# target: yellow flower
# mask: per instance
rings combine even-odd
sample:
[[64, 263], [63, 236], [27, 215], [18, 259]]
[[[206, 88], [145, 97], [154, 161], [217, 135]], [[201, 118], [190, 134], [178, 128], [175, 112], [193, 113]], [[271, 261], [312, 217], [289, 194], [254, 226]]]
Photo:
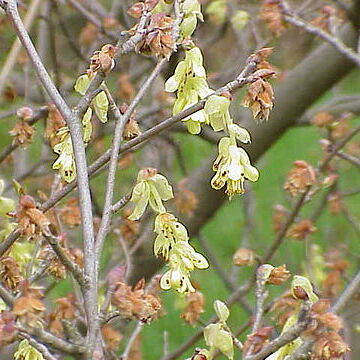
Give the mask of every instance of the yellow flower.
[[151, 168], [147, 168], [140, 171], [138, 175], [137, 182], [133, 190], [130, 201], [135, 202], [136, 205], [132, 213], [128, 218], [131, 220], [137, 220], [141, 217], [149, 203], [153, 210], [159, 213], [165, 213], [166, 210], [162, 202], [173, 198], [172, 188], [169, 184], [166, 178], [162, 175], [158, 174], [156, 169]]
[[156, 217], [155, 222], [155, 227], [154, 231], [158, 234], [155, 240], [154, 245], [154, 252], [156, 256], [160, 255], [164, 257], [165, 260], [168, 260], [169, 256], [169, 252], [173, 247], [177, 241], [188, 241], [189, 237], [188, 236], [187, 230], [184, 225], [177, 221], [176, 217], [169, 213], [161, 213]]
[[[207, 96], [213, 92], [209, 87], [206, 80], [206, 71], [203, 65], [203, 57], [200, 49], [194, 46], [193, 48], [185, 52], [185, 59], [177, 65], [174, 75], [167, 80], [165, 86], [165, 90], [168, 92], [173, 92], [177, 91], [177, 98], [174, 104], [173, 110], [173, 114], [177, 114], [185, 109], [190, 107], [195, 104], [201, 99]], [[203, 110], [201, 110], [183, 119], [190, 133], [197, 134], [201, 131], [201, 124], [207, 122], [207, 116]]]
[[171, 269], [165, 273], [162, 277], [160, 281], [160, 287], [164, 290], [168, 290], [172, 288], [176, 289], [178, 292], [182, 293], [195, 292], [195, 288], [191, 284], [189, 272], [181, 262], [173, 256], [170, 263], [171, 265]]
[[213, 168], [216, 173], [211, 181], [211, 185], [214, 189], [219, 190], [226, 184], [227, 184], [226, 192], [230, 199], [235, 194], [240, 194], [244, 193], [244, 183], [245, 179], [255, 182], [259, 176], [258, 170], [250, 164], [250, 160], [244, 149], [237, 147], [237, 145], [232, 143], [231, 138], [225, 137], [220, 140], [218, 148], [219, 148], [219, 154], [214, 163]]
[[204, 108], [204, 112], [208, 115], [209, 121], [214, 131], [220, 131], [225, 129], [226, 125], [232, 122], [229, 111], [230, 101], [229, 99], [223, 96], [215, 95], [211, 95], [207, 100]]
[[18, 349], [14, 355], [14, 359], [17, 360], [44, 360], [44, 359], [41, 353], [29, 344], [28, 340], [25, 339], [20, 342]]
[[[76, 169], [73, 148], [71, 140], [70, 134], [67, 132], [60, 143], [56, 144], [53, 149], [55, 153], [59, 154], [58, 158], [53, 165], [52, 168], [56, 170], [59, 170], [62, 177], [65, 181], [69, 183], [76, 178]], [[62, 129], [58, 130], [61, 131]]]
[[162, 277], [160, 283], [161, 288], [165, 290], [172, 288], [176, 289], [180, 293], [194, 292], [195, 290], [190, 281], [190, 271], [194, 270], [194, 268], [203, 269], [207, 268], [209, 265], [204, 256], [198, 253], [185, 241], [179, 241], [174, 243], [170, 250], [169, 261], [170, 270], [165, 273]]

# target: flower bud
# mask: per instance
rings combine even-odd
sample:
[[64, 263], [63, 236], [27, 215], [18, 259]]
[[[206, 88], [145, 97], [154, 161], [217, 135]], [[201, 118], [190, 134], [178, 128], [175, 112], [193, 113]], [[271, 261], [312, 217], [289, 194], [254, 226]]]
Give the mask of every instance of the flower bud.
[[239, 248], [235, 253], [233, 257], [233, 263], [238, 266], [250, 266], [254, 265], [255, 261], [255, 254], [252, 250], [245, 248]]

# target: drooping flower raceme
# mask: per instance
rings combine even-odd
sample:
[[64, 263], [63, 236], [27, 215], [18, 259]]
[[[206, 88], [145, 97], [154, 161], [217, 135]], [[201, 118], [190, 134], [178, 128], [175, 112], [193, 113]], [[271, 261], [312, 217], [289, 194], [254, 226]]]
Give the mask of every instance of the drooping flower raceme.
[[[174, 104], [173, 110], [173, 114], [176, 114], [197, 103], [200, 99], [204, 98], [213, 92], [209, 87], [206, 80], [206, 72], [203, 63], [203, 57], [199, 48], [194, 47], [190, 50], [185, 51], [185, 59], [178, 64], [174, 74], [166, 81], [165, 90], [169, 92], [173, 92], [177, 91], [177, 98]], [[185, 122], [189, 132], [193, 134], [198, 134], [201, 130], [201, 124], [207, 122], [207, 116], [203, 110], [200, 110], [182, 120]]]
[[154, 231], [158, 234], [154, 244], [154, 252], [156, 256], [163, 256], [168, 263], [170, 268], [163, 276], [160, 283], [161, 287], [165, 290], [173, 288], [182, 293], [195, 291], [190, 280], [190, 272], [196, 268], [200, 269], [204, 269], [208, 267], [208, 263], [204, 256], [196, 252], [188, 242], [189, 238], [188, 233], [184, 225], [180, 223], [176, 217], [169, 213], [160, 213], [155, 220], [155, 227]]
[[[55, 162], [52, 167], [55, 170], [59, 170], [60, 174], [64, 181], [68, 183], [72, 181], [76, 178], [76, 174], [75, 157], [73, 152], [73, 148], [69, 130], [67, 126], [61, 128], [56, 132], [56, 136], [61, 140], [53, 147], [53, 151], [59, 155], [58, 159]], [[92, 126], [91, 121], [92, 113], [92, 109], [88, 108], [82, 119], [83, 131], [83, 140], [85, 145], [87, 145], [91, 138], [92, 132]]]
[[159, 213], [164, 213], [166, 210], [162, 202], [173, 198], [173, 191], [166, 178], [162, 175], [158, 174], [156, 169], [148, 168], [140, 171], [138, 175], [137, 182], [133, 190], [130, 201], [135, 202], [136, 205], [132, 213], [128, 218], [131, 220], [137, 220], [141, 217], [149, 203], [153, 210]]
[[240, 194], [244, 193], [244, 181], [247, 179], [254, 182], [258, 179], [259, 175], [258, 171], [255, 167], [251, 165], [249, 157], [245, 150], [240, 147], [237, 147], [236, 142], [231, 140], [229, 137], [223, 137], [220, 141], [218, 146], [219, 154], [213, 165], [213, 170], [217, 172], [211, 181], [211, 185], [214, 189], [219, 190], [226, 184], [227, 184], [226, 194], [231, 198], [235, 194]]

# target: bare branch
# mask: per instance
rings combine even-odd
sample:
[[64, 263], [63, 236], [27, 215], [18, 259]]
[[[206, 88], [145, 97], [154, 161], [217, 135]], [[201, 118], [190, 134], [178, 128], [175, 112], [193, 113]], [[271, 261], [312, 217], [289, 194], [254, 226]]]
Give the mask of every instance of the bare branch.
[[68, 255], [64, 250], [59, 243], [59, 241], [54, 235], [50, 234], [44, 234], [44, 236], [56, 254], [59, 258], [61, 262], [66, 268], [74, 277], [78, 282], [82, 288], [88, 287], [89, 279], [85, 276], [83, 271]]
[[20, 338], [28, 340], [29, 344], [32, 346], [41, 353], [44, 359], [49, 360], [57, 360], [57, 358], [51, 354], [46, 346], [39, 342], [29, 335], [26, 333], [21, 331], [20, 330], [19, 335]]
[[144, 324], [143, 322], [138, 322], [136, 326], [129, 339], [125, 349], [121, 356], [121, 360], [127, 360], [133, 344], [137, 337], [140, 333], [143, 328]]
[[105, 29], [101, 21], [83, 6], [80, 2], [72, 0], [67, 0], [68, 3], [80, 13], [90, 22], [96, 26], [100, 31], [102, 33], [114, 41], [117, 41], [118, 37], [116, 34]]
[[360, 169], [360, 159], [352, 155], [348, 154], [344, 152], [337, 152], [336, 155], [341, 158], [348, 161], [350, 163], [359, 169]]
[[344, 308], [359, 289], [360, 287], [360, 270], [351, 281], [332, 307], [331, 310], [336, 313], [338, 313]]
[[64, 118], [69, 128], [72, 142], [75, 159], [80, 200], [80, 207], [82, 219], [82, 223], [85, 265], [85, 272], [91, 280], [88, 288], [84, 289], [84, 298], [88, 324], [88, 336], [89, 352], [91, 353], [94, 348], [96, 335], [98, 327], [97, 320], [97, 284], [96, 261], [94, 246], [94, 233], [92, 219], [92, 210], [90, 192], [87, 170], [87, 164], [85, 150], [82, 135], [82, 126], [78, 118], [70, 109], [53, 83], [42, 62], [20, 18], [15, 0], [9, 0], [6, 7], [6, 13], [13, 23], [19, 38], [24, 47], [37, 74], [42, 84], [50, 97]]
[[123, 115], [121, 115], [120, 111], [109, 93], [108, 92], [111, 108], [117, 121], [114, 133], [112, 148], [110, 149], [111, 153], [109, 163], [109, 170], [106, 187], [105, 201], [104, 205], [102, 218], [99, 230], [96, 237], [96, 253], [99, 258], [108, 229], [113, 210], [112, 209], [113, 194], [115, 183], [116, 171], [120, 147], [121, 146], [123, 130], [126, 123], [137, 105], [154, 80], [159, 74], [167, 59], [161, 59], [158, 63], [137, 94]]
[[281, 1], [280, 4], [285, 15], [284, 18], [286, 21], [298, 27], [302, 28], [308, 32], [320, 37], [328, 42], [332, 45], [342, 54], [352, 61], [360, 68], [360, 55], [358, 54], [352, 49], [348, 47], [339, 39], [327, 32], [318, 27], [314, 26], [311, 24], [306, 22], [297, 16], [298, 15], [293, 14], [289, 7], [285, 1]]
[[15, 297], [0, 283], [0, 296], [6, 304], [10, 307], [12, 307], [15, 301]]
[[112, 212], [114, 213], [118, 211], [124, 207], [129, 202], [131, 197], [131, 192], [123, 197], [112, 206]]

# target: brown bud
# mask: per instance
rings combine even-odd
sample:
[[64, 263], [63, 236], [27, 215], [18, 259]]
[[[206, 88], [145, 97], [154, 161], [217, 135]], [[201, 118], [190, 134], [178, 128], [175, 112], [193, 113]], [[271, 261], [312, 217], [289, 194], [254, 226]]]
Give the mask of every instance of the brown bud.
[[23, 195], [25, 196], [21, 196], [20, 201], [20, 206], [22, 206], [24, 208], [35, 208], [36, 206], [34, 199], [29, 195]]
[[238, 266], [249, 266], [254, 265], [255, 261], [255, 254], [252, 250], [245, 248], [239, 248], [235, 253], [233, 257], [233, 263]]
[[302, 287], [298, 286], [296, 286], [295, 288], [294, 286], [293, 293], [294, 297], [301, 300], [308, 300], [308, 296], [306, 292]]
[[290, 276], [290, 272], [286, 269], [286, 265], [281, 265], [283, 266], [276, 267], [272, 270], [268, 280], [268, 283], [276, 285], [280, 285], [286, 281]]
[[29, 107], [25, 106], [20, 108], [17, 110], [17, 116], [22, 119], [25, 120], [27, 120], [33, 116], [33, 110]]

